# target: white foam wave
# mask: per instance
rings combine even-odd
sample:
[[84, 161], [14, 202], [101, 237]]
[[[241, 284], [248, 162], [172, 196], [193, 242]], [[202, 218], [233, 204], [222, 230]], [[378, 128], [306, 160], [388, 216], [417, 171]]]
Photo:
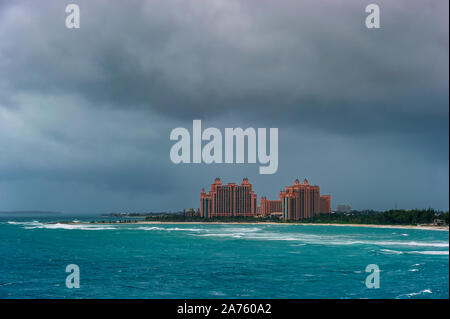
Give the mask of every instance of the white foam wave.
[[388, 245], [395, 246], [407, 246], [428, 247], [449, 247], [449, 243], [447, 242], [426, 242], [406, 241], [375, 241], [373, 242], [362, 242], [365, 243], [379, 245], [385, 245], [390, 246]]
[[41, 225], [41, 223], [37, 221], [26, 222], [22, 222], [8, 221], [8, 224], [17, 225]]
[[399, 255], [404, 253], [400, 251], [391, 250], [387, 249], [381, 249], [382, 252], [388, 254], [397, 254]]
[[246, 235], [243, 233], [226, 233], [228, 234], [220, 233], [213, 233], [209, 234], [202, 234], [197, 236], [204, 237], [222, 237], [237, 238], [241, 238]]
[[202, 229], [194, 228], [176, 228], [178, 227], [173, 228], [169, 228], [159, 227], [154, 226], [152, 227], [144, 227], [128, 228], [131, 229], [136, 229], [150, 231], [156, 230], [161, 231], [186, 231], [197, 232], [202, 231]]
[[419, 292], [403, 295], [400, 296], [406, 296], [410, 297], [419, 295], [428, 294], [432, 294], [432, 293], [431, 289], [426, 289]]
[[146, 230], [146, 231], [157, 230], [163, 230], [163, 228], [159, 227], [137, 227], [135, 228], [128, 228], [131, 229]]
[[195, 232], [202, 231], [202, 229], [192, 228], [167, 228], [168, 231], [190, 231]]
[[232, 232], [239, 232], [246, 233], [257, 232], [261, 230], [261, 228], [253, 227], [227, 227], [220, 229], [221, 231]]
[[433, 255], [449, 255], [449, 251], [412, 251], [408, 253], [415, 254]]
[[37, 221], [27, 222], [18, 222], [10, 221], [9, 224], [16, 225], [21, 225], [25, 229], [56, 229], [79, 230], [111, 230], [116, 228], [106, 225], [100, 225], [80, 224], [76, 224], [54, 223], [42, 223]]
[[117, 228], [111, 226], [105, 225], [100, 225], [78, 224], [67, 224], [57, 223], [55, 224], [43, 224], [39, 226], [26, 227], [24, 228], [31, 229], [35, 228], [56, 229], [77, 230], [113, 230]]

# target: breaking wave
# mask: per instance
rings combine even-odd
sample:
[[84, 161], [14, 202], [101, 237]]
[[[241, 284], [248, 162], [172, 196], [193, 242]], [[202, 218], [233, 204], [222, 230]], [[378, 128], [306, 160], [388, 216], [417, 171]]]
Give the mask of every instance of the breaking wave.
[[399, 255], [405, 253], [401, 251], [400, 251], [385, 249], [381, 249], [381, 252], [387, 254], [395, 254]]
[[194, 228], [176, 228], [178, 227], [173, 228], [155, 227], [138, 227], [134, 228], [127, 228], [130, 229], [134, 229], [150, 231], [154, 230], [167, 231], [188, 231], [195, 232], [202, 231], [202, 229]]
[[415, 254], [433, 255], [449, 255], [449, 251], [412, 251], [408, 253]]
[[402, 298], [406, 297], [408, 298], [416, 296], [428, 294], [432, 294], [432, 293], [431, 289], [423, 289], [425, 290], [420, 290], [422, 291], [412, 293], [399, 295], [397, 298]]
[[371, 244], [380, 245], [404, 246], [408, 246], [427, 247], [449, 247], [449, 243], [447, 242], [426, 242], [406, 241], [375, 241], [373, 242], [367, 242], [367, 243]]
[[12, 221], [8, 224], [18, 225], [22, 225], [24, 229], [55, 229], [78, 230], [113, 230], [117, 228], [107, 225], [99, 225], [81, 224], [77, 224], [55, 223], [42, 223], [37, 221], [27, 222], [12, 222]]

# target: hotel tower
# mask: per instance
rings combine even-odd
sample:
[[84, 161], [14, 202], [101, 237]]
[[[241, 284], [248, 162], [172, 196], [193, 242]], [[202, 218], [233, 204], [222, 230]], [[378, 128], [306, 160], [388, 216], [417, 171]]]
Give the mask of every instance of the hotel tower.
[[310, 185], [306, 179], [300, 184], [299, 180], [295, 179], [294, 185], [285, 187], [285, 190], [280, 192], [280, 196], [282, 207], [282, 218], [285, 220], [296, 220], [310, 218], [321, 213], [330, 213], [330, 195], [320, 196], [320, 190], [319, 186]]
[[200, 197], [201, 203], [200, 212], [202, 217], [206, 218], [217, 217], [248, 216], [257, 216], [257, 195], [253, 192], [252, 187], [247, 178], [244, 178], [241, 184], [229, 183], [226, 185], [222, 185], [221, 180], [216, 178], [208, 194], [202, 189]]

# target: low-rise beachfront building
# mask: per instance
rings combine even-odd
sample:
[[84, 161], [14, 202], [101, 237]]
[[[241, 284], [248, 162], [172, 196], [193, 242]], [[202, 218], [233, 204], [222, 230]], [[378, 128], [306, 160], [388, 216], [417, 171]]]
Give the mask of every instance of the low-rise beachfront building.
[[263, 216], [277, 215], [277, 214], [282, 212], [282, 201], [280, 200], [268, 200], [264, 195], [262, 198], [261, 196], [261, 200], [260, 207], [261, 205], [260, 215]]
[[331, 195], [327, 194], [329, 195], [321, 195], [320, 198], [320, 213], [323, 214], [330, 214], [331, 212]]

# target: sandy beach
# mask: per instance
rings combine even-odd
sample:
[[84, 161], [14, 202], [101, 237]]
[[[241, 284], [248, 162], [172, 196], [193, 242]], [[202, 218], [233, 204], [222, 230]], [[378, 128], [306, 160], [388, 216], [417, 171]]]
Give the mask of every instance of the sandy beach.
[[[449, 231], [449, 226], [434, 226], [422, 225], [418, 226], [410, 225], [385, 225], [363, 224], [341, 224], [301, 223], [287, 223], [265, 222], [172, 222], [150, 221], [134, 221], [136, 222], [126, 223], [127, 224], [165, 224], [169, 225], [184, 224], [190, 225], [199, 224], [215, 224], [224, 225], [228, 224], [235, 225], [239, 224], [242, 225], [281, 225], [314, 226], [334, 226], [343, 227], [347, 226], [352, 227], [360, 227], [381, 228], [404, 229], [436, 230], [437, 231]], [[101, 224], [122, 224], [120, 223], [111, 222], [105, 223], [101, 222]]]

